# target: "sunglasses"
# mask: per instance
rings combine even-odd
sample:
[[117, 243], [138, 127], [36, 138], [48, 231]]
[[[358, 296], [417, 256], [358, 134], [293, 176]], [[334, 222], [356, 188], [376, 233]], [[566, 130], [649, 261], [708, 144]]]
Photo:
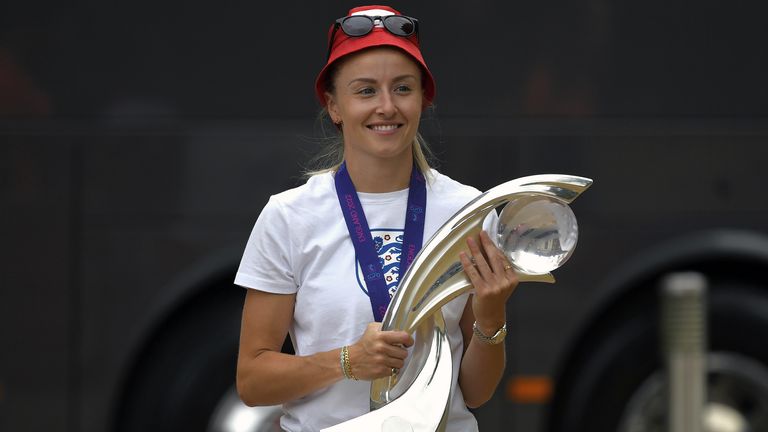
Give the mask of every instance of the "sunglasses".
[[329, 42], [327, 58], [330, 58], [335, 35], [339, 28], [347, 35], [351, 37], [360, 37], [369, 34], [375, 27], [378, 20], [387, 31], [397, 36], [404, 37], [409, 37], [413, 35], [418, 35], [418, 20], [414, 18], [401, 15], [377, 16], [355, 15], [340, 18], [336, 20], [334, 26]]

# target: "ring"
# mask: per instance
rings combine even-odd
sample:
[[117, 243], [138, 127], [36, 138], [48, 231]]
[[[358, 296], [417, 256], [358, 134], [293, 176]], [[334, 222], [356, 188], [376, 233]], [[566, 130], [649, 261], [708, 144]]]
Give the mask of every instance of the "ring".
[[476, 261], [474, 257], [471, 257], [470, 260], [472, 265], [474, 266], [478, 265], [476, 263]]
[[394, 366], [391, 370], [392, 375], [397, 375], [398, 371], [399, 371], [398, 368], [394, 368]]
[[503, 267], [505, 268], [503, 269], [508, 270], [512, 268], [512, 265], [508, 264]]

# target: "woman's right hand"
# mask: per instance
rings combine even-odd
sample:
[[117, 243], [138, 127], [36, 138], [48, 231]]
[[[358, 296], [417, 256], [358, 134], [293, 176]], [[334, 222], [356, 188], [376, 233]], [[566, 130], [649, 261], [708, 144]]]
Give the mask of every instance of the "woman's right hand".
[[381, 331], [381, 323], [372, 322], [368, 325], [364, 333], [358, 341], [349, 347], [349, 359], [353, 375], [360, 380], [369, 380], [390, 376], [393, 368], [402, 369], [408, 353], [406, 348], [412, 346], [414, 342], [413, 338], [407, 333], [403, 331]]

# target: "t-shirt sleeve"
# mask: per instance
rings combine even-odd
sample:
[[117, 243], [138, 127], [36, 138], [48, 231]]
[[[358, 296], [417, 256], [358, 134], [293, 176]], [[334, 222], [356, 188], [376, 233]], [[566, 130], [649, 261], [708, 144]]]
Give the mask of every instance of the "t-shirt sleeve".
[[255, 224], [247, 243], [234, 283], [243, 287], [272, 293], [285, 294], [291, 294], [297, 292], [297, 285], [295, 281], [291, 254], [292, 248], [288, 223], [285, 212], [278, 200], [272, 197], [262, 211]]

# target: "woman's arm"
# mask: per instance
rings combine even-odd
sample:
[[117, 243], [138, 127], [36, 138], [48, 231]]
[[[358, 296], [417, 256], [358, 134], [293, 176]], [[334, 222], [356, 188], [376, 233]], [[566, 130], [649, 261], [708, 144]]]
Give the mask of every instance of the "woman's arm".
[[[332, 384], [343, 378], [340, 360], [340, 348], [305, 356], [296, 356], [280, 352], [293, 316], [296, 294], [273, 294], [248, 288], [243, 313], [237, 369], [237, 389], [242, 400], [248, 405], [273, 405], [296, 399]], [[390, 375], [392, 367], [401, 368], [408, 351], [399, 345], [410, 346], [414, 342], [406, 332], [381, 332], [379, 323], [372, 323], [367, 329], [359, 341], [349, 347], [349, 356], [353, 374], [360, 380], [369, 380]]]
[[503, 374], [505, 363], [505, 342], [493, 345], [484, 342], [474, 335], [473, 326], [474, 322], [483, 335], [492, 336], [506, 323], [506, 301], [517, 286], [517, 277], [504, 255], [493, 243], [485, 231], [480, 234], [480, 245], [472, 238], [466, 240], [475, 263], [464, 253], [459, 256], [465, 270], [476, 291], [468, 300], [460, 322], [465, 349], [460, 368], [459, 383], [467, 406], [472, 408], [479, 407], [491, 398]]

